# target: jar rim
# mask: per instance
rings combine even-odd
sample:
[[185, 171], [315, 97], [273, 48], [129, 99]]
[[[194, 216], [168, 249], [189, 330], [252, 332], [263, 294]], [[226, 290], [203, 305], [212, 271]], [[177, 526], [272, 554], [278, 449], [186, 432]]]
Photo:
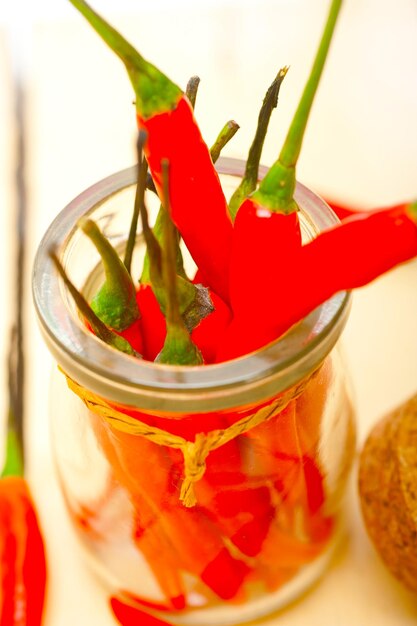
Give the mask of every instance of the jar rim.
[[[279, 339], [256, 351], [239, 358], [216, 364], [188, 367], [162, 364], [136, 359], [110, 348], [96, 338], [71, 315], [62, 296], [62, 283], [47, 253], [50, 248], [64, 249], [75, 230], [75, 225], [81, 216], [99, 206], [107, 199], [136, 183], [137, 167], [133, 166], [111, 175], [88, 188], [67, 205], [52, 222], [41, 241], [34, 261], [32, 286], [34, 303], [43, 337], [54, 358], [66, 374], [88, 389], [112, 401], [145, 409], [181, 413], [192, 411], [205, 412], [246, 405], [264, 400], [292, 386], [316, 369], [337, 341], [347, 319], [351, 297], [350, 292], [340, 292], [321, 305]], [[325, 202], [305, 186], [297, 182], [295, 197], [302, 210], [307, 206], [318, 213], [314, 217], [319, 231], [338, 223], [338, 219]], [[222, 157], [216, 165], [220, 173], [233, 176], [242, 175], [243, 161]], [[266, 168], [260, 168], [260, 178], [267, 172]]]

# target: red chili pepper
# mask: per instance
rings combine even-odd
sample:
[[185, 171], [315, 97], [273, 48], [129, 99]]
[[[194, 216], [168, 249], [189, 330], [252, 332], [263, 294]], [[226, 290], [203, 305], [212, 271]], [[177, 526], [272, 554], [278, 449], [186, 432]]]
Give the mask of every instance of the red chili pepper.
[[165, 319], [154, 293], [150, 284], [141, 284], [137, 292], [137, 299], [139, 308], [141, 312], [141, 324], [143, 340], [143, 355], [146, 360], [154, 361], [162, 348], [164, 343], [166, 332], [166, 328]]
[[[192, 256], [206, 278], [206, 283], [228, 303], [228, 273], [232, 233], [232, 226], [225, 198], [207, 146], [204, 142], [195, 120], [190, 102], [177, 86], [153, 65], [148, 62], [117, 32], [82, 0], [70, 0], [124, 63], [135, 91], [138, 124], [148, 132], [148, 138], [145, 151], [150, 170], [157, 189], [162, 192], [161, 162], [168, 160], [170, 164], [170, 194], [173, 220], [179, 229]], [[216, 254], [213, 254], [213, 241], [216, 241]]]
[[263, 299], [258, 301], [262, 316], [262, 324], [255, 324], [250, 320], [251, 333], [247, 332], [249, 319], [242, 317], [233, 321], [227, 332], [227, 339], [222, 343], [217, 358], [221, 360], [242, 355], [259, 348], [280, 336], [314, 309], [337, 292], [362, 287], [395, 266], [417, 256], [417, 203], [409, 205], [360, 214], [346, 218], [343, 222], [320, 234], [312, 241], [300, 249], [298, 255], [294, 255], [284, 274], [275, 275], [273, 271], [259, 275], [259, 293], [263, 293]]
[[[339, 218], [341, 220], [351, 216], [356, 215], [360, 213], [364, 213], [367, 211], [374, 210], [376, 209], [364, 209], [360, 207], [352, 207], [324, 198], [326, 202]], [[402, 203], [400, 204], [378, 208], [379, 211], [384, 208], [388, 209], [389, 208], [393, 209], [398, 208], [405, 207], [407, 203]]]
[[43, 542], [33, 502], [26, 482], [21, 476], [8, 476], [0, 479], [0, 523], [2, 528], [0, 546], [0, 553], [1, 565], [0, 569], [1, 583], [0, 626], [37, 626], [41, 625], [45, 592], [46, 565]]
[[339, 12], [343, 0], [333, 0], [331, 5], [326, 24], [311, 72], [278, 159], [270, 169], [261, 183], [258, 190], [242, 203], [238, 211], [234, 228], [232, 253], [230, 267], [230, 299], [233, 313], [236, 318], [252, 316], [252, 320], [263, 315], [263, 311], [259, 304], [258, 296], [265, 296], [260, 292], [265, 286], [258, 281], [258, 276], [264, 274], [268, 276], [273, 270], [277, 276], [285, 273], [290, 259], [301, 245], [301, 236], [297, 213], [298, 207], [294, 199], [296, 167], [309, 115], [322, 73]]

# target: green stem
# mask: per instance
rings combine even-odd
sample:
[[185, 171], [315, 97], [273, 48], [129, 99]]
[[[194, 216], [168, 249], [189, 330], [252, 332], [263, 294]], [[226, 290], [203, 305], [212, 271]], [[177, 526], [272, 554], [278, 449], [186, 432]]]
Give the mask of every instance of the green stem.
[[417, 224], [417, 200], [408, 205], [406, 209], [407, 212], [411, 219]]
[[147, 161], [143, 157], [143, 149], [147, 135], [146, 131], [140, 130], [138, 134], [137, 146], [138, 160], [138, 172], [134, 206], [127, 243], [126, 246], [124, 260], [124, 265], [131, 276], [131, 267], [133, 252], [136, 242], [138, 219], [139, 221], [140, 205], [140, 198], [143, 197], [145, 192], [148, 168]]
[[277, 107], [280, 88], [289, 68], [286, 66], [280, 70], [272, 83], [269, 87], [266, 93], [259, 113], [256, 133], [249, 151], [244, 175], [239, 185], [231, 197], [229, 204], [229, 209], [232, 219], [234, 219], [239, 208], [244, 199], [249, 196], [250, 193], [255, 190], [257, 185], [260, 160], [270, 120], [273, 110]]
[[13, 428], [9, 427], [7, 433], [5, 462], [1, 475], [1, 479], [8, 476], [23, 476], [24, 474], [23, 452], [17, 434]]
[[338, 17], [343, 0], [332, 0], [327, 20], [310, 74], [288, 132], [285, 141], [278, 159], [270, 169], [260, 185], [258, 191], [253, 194], [253, 199], [273, 211], [279, 211], [285, 213], [289, 213], [298, 209], [293, 197], [295, 189], [295, 168], [299, 156], [306, 127], [313, 102], [320, 80]]
[[233, 137], [239, 129], [239, 125], [233, 120], [229, 120], [225, 125], [220, 132], [210, 150], [211, 159], [214, 164], [219, 158], [221, 152], [225, 146]]
[[134, 350], [127, 340], [107, 327], [101, 319], [97, 316], [81, 293], [76, 288], [67, 275], [55, 251], [50, 249], [49, 255], [68, 290], [74, 300], [80, 314], [87, 320], [96, 336], [108, 345], [127, 354], [134, 356], [140, 356]]
[[165, 159], [162, 163], [163, 193], [163, 206], [167, 216], [164, 222], [164, 243], [162, 257], [162, 266], [164, 283], [167, 297], [165, 311], [167, 331], [166, 338], [162, 349], [156, 360], [159, 362], [180, 365], [195, 365], [202, 364], [203, 360], [200, 352], [192, 341], [181, 315], [177, 288], [175, 227], [170, 217], [169, 186], [169, 163]]
[[127, 328], [140, 317], [136, 299], [136, 291], [131, 277], [124, 264], [108, 240], [101, 232], [94, 221], [83, 217], [79, 222], [79, 226], [90, 239], [99, 253], [103, 263], [106, 278], [104, 283], [93, 299], [91, 305], [93, 310], [105, 324], [116, 330], [121, 331]]
[[152, 64], [145, 60], [135, 48], [83, 0], [69, 0], [72, 4], [85, 18], [112, 50], [117, 54], [124, 64], [136, 94], [136, 107], [139, 114], [146, 118], [152, 117], [153, 115], [174, 109], [182, 93], [178, 86], [174, 84], [171, 80]]
[[[159, 234], [160, 224], [157, 229], [152, 230], [149, 224], [147, 207], [146, 206], [143, 193], [141, 193], [138, 199], [140, 215], [142, 224], [142, 229], [146, 245], [146, 255], [144, 261], [144, 266], [140, 282], [148, 284], [150, 283], [156, 288], [163, 286], [162, 269], [162, 252], [160, 244], [160, 237], [156, 236], [155, 231]], [[160, 216], [163, 210], [159, 209], [158, 218], [161, 220]]]
[[10, 337], [10, 343], [8, 353], [8, 414], [6, 444], [5, 462], [1, 476], [23, 476], [24, 472], [24, 447], [21, 408], [17, 393], [19, 393], [18, 378], [19, 374], [18, 359], [18, 347], [19, 341], [17, 325], [14, 325], [11, 330]]

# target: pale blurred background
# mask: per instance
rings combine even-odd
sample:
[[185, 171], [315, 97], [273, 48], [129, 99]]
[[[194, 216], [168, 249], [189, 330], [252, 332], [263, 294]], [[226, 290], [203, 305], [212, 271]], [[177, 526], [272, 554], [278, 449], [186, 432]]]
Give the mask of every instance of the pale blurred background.
[[[11, 315], [10, 294], [13, 284], [13, 214], [15, 206], [16, 126], [13, 84], [19, 81], [24, 90], [24, 132], [26, 159], [28, 269], [38, 242], [51, 219], [76, 195], [95, 181], [134, 163], [135, 122], [132, 90], [123, 67], [66, 0], [18, 0], [0, 3], [0, 257], [2, 306], [0, 310], [2, 374], [6, 350], [6, 337]], [[417, 197], [417, 0], [345, 0], [330, 56], [308, 128], [298, 171], [299, 179], [323, 195], [361, 208], [383, 205]], [[224, 154], [245, 158], [264, 93], [280, 66], [290, 65], [270, 128], [262, 161], [269, 165], [276, 157], [306, 78], [330, 0], [117, 0], [94, 0], [93, 6], [106, 16], [141, 52], [183, 87], [193, 73], [202, 77], [195, 113], [209, 144], [227, 119], [234, 118], [242, 127]], [[46, 533], [51, 576], [45, 626], [113, 625], [104, 594], [82, 562], [66, 518], [53, 472], [48, 436], [47, 382], [50, 360], [37, 331], [30, 300], [30, 277], [28, 273], [26, 295], [28, 471]], [[356, 294], [351, 318], [345, 333], [345, 344], [357, 396], [360, 443], [377, 418], [417, 390], [417, 264], [415, 260]], [[363, 531], [353, 483], [346, 514], [350, 537], [322, 584], [284, 613], [263, 622], [268, 626], [284, 623], [288, 626], [330, 626], [415, 625], [417, 606], [411, 596], [401, 590], [381, 566]], [[1, 398], [4, 415], [7, 397]]]

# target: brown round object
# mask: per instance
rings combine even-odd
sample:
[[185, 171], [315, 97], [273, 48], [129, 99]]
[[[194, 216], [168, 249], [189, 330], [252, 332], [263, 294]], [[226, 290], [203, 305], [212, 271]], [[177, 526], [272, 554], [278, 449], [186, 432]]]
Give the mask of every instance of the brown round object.
[[379, 422], [370, 433], [360, 456], [359, 477], [359, 490], [362, 512], [368, 533], [381, 557], [394, 576], [401, 581], [412, 591], [417, 592], [417, 394], [408, 401]]

